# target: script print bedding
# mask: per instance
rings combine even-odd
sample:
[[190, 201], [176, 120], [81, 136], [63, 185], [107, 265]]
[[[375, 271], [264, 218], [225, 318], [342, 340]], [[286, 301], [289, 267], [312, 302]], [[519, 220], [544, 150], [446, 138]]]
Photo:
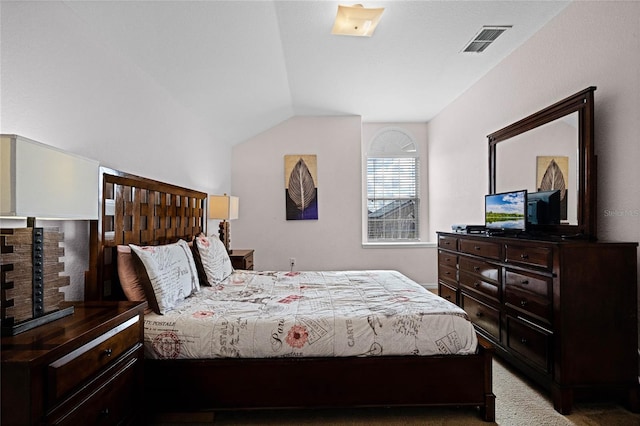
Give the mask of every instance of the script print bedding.
[[477, 340], [473, 326], [462, 309], [430, 292], [397, 271], [357, 271], [269, 272], [237, 271], [215, 287], [201, 287], [200, 292], [186, 299], [175, 309], [163, 315], [151, 314], [145, 316], [145, 357], [155, 359], [177, 358], [182, 359], [232, 357], [258, 358], [277, 357], [340, 357], [349, 356], [470, 354], [476, 352]]

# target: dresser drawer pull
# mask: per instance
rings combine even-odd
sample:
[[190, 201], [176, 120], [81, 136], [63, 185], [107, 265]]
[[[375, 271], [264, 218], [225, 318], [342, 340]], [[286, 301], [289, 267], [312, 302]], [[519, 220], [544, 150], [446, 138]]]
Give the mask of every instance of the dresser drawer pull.
[[99, 416], [102, 417], [108, 417], [110, 413], [110, 412], [109, 408], [104, 408], [99, 412]]
[[483, 313], [479, 311], [477, 312], [476, 313], [476, 317], [477, 317], [479, 318], [483, 316]]
[[525, 300], [521, 300], [520, 303], [521, 306], [524, 307], [529, 303]]
[[473, 268], [475, 272], [479, 272], [480, 271], [480, 267], [476, 266], [473, 267], [475, 268]]
[[104, 356], [109, 357], [112, 355], [113, 351], [110, 347], [109, 349], [104, 350], [103, 353]]
[[450, 245], [450, 241], [444, 241], [445, 246], [446, 245]]
[[528, 342], [526, 338], [521, 338], [520, 341], [523, 345], [527, 345]]
[[479, 246], [474, 246], [474, 249], [477, 250], [481, 250], [481, 247]]
[[521, 279], [521, 284], [524, 285], [525, 285], [529, 284], [529, 280], [525, 279], [523, 279], [522, 281]]
[[520, 258], [524, 260], [524, 259], [528, 259], [529, 255], [528, 257], [528, 254], [524, 253], [520, 255]]
[[446, 295], [445, 297], [444, 295], [444, 299], [449, 300], [451, 300], [451, 296], [450, 295]]
[[481, 282], [476, 282], [478, 281], [474, 282], [474, 286], [475, 288], [479, 288], [481, 284], [479, 283]]

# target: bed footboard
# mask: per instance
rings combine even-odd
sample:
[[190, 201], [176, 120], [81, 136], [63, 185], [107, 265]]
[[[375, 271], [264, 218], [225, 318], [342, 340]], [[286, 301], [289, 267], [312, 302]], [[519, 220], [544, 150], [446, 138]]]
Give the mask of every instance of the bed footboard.
[[492, 365], [493, 347], [481, 338], [478, 353], [474, 355], [415, 357], [312, 358], [281, 359], [145, 360], [145, 398], [148, 412], [182, 412], [278, 408], [333, 408], [387, 406], [478, 406], [485, 421], [495, 421], [495, 396], [492, 391]]

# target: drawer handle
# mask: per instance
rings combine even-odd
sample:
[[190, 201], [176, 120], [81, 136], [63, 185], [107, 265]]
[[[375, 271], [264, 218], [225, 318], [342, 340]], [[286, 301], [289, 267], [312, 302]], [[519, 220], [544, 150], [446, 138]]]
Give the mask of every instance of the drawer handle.
[[521, 282], [522, 285], [525, 285], [529, 284], [529, 280], [523, 279]]
[[528, 257], [528, 254], [524, 253], [520, 255], [521, 259], [528, 259], [529, 255]]
[[445, 241], [444, 244], [446, 245], [450, 245], [450, 242], [449, 241]]
[[476, 313], [476, 317], [477, 317], [479, 318], [483, 316], [483, 313], [479, 311], [477, 312]]
[[479, 288], [481, 284], [480, 283], [476, 281], [475, 283], [474, 281], [474, 286], [475, 288]]
[[525, 338], [521, 338], [521, 340], [520, 340], [523, 345], [527, 345], [528, 344], [528, 340]]
[[113, 351], [110, 347], [109, 349], [104, 350], [103, 353], [104, 356], [109, 357], [112, 355]]
[[480, 250], [482, 248], [479, 246], [474, 246], [475, 251], [476, 250]]
[[99, 412], [99, 416], [102, 417], [108, 417], [110, 413], [110, 412], [109, 408], [104, 408]]
[[444, 299], [449, 300], [451, 300], [451, 296], [450, 295], [446, 295], [444, 298]]
[[475, 272], [479, 272], [480, 271], [480, 267], [476, 266], [473, 268]]
[[521, 306], [524, 307], [529, 303], [525, 300], [521, 300], [520, 303]]
[[450, 272], [446, 271], [445, 274], [446, 275], [450, 275]]

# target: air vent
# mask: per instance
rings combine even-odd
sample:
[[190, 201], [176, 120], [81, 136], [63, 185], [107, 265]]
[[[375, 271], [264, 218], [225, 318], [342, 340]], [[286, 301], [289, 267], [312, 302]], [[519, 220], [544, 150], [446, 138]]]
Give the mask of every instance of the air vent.
[[504, 32], [512, 26], [483, 26], [481, 29], [464, 48], [461, 52], [468, 53], [481, 53], [491, 44]]

